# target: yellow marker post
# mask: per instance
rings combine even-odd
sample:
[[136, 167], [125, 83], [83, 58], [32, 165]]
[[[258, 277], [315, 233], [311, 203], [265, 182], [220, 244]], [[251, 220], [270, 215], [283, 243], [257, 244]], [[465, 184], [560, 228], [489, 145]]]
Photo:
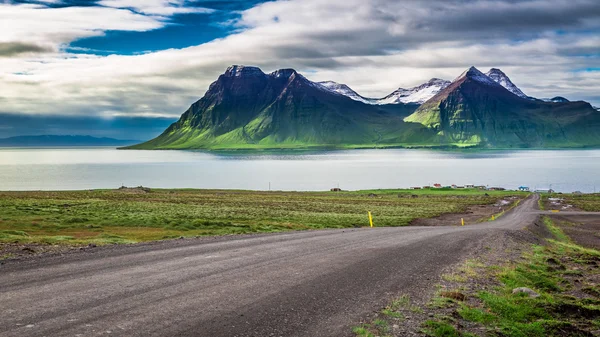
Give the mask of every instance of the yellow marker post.
[[463, 227], [465, 224], [464, 222], [464, 218], [461, 218], [461, 223]]
[[561, 211], [559, 210], [551, 210], [552, 213], [558, 213]]
[[369, 220], [370, 224], [370, 227], [373, 227], [373, 224], [372, 215], [370, 211], [368, 211]]
[[492, 216], [492, 221], [496, 220], [495, 219], [495, 216], [493, 214]]

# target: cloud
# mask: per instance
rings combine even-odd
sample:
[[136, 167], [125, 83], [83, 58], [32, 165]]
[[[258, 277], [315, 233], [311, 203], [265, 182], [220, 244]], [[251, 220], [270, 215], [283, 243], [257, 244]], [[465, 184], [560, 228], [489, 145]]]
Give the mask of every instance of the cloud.
[[[600, 63], [600, 9], [596, 0], [514, 1], [510, 0], [434, 1], [352, 0], [295, 0], [268, 2], [243, 11], [232, 27], [237, 33], [194, 47], [166, 50], [140, 55], [114, 55], [104, 56], [66, 53], [56, 46], [84, 36], [101, 34], [106, 30], [141, 30], [156, 29], [165, 25], [165, 17], [190, 4], [179, 1], [159, 1], [111, 0], [114, 7], [70, 8], [71, 12], [84, 15], [61, 23], [58, 18], [75, 16], [48, 12], [55, 9], [29, 6], [9, 9], [20, 13], [21, 17], [9, 23], [8, 32], [0, 32], [0, 41], [10, 40], [44, 46], [44, 41], [50, 41], [56, 52], [50, 55], [5, 58], [0, 64], [0, 109], [28, 113], [48, 113], [70, 115], [108, 115], [177, 116], [202, 95], [210, 83], [230, 64], [250, 64], [262, 67], [265, 71], [293, 67], [315, 80], [333, 80], [346, 83], [362, 94], [369, 96], [383, 96], [397, 88], [417, 85], [433, 77], [452, 79], [472, 64], [485, 71], [491, 67], [501, 67], [527, 94], [540, 97], [561, 95], [571, 99], [584, 99], [600, 106], [600, 80], [596, 73], [575, 70], [597, 68]], [[0, 7], [0, 20], [12, 17], [2, 15], [4, 7]]]
[[34, 44], [30, 44], [17, 42], [0, 42], [0, 57], [8, 57], [16, 55], [24, 54], [29, 53], [35, 53], [50, 52], [51, 49], [40, 46]]
[[117, 8], [129, 8], [139, 13], [164, 16], [171, 16], [175, 14], [204, 13], [210, 13], [215, 11], [213, 9], [198, 7], [193, 7], [189, 6], [195, 1], [177, 0], [101, 0], [98, 4], [103, 6]]
[[2, 22], [2, 30], [0, 30], [0, 43], [10, 43], [36, 45], [45, 50], [51, 50], [58, 51], [61, 46], [82, 38], [101, 35], [110, 30], [125, 31], [136, 31], [140, 32], [165, 27], [165, 18], [141, 15], [125, 9], [98, 7], [49, 7], [41, 5], [24, 4], [18, 5], [0, 4], [0, 22]]

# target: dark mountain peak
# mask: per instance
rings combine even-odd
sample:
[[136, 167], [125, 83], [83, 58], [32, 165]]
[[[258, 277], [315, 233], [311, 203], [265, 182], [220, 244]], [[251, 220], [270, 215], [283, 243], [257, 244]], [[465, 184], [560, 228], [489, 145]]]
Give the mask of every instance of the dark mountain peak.
[[289, 68], [287, 69], [280, 69], [273, 72], [269, 74], [271, 76], [277, 78], [289, 78], [293, 76], [297, 76], [299, 74], [293, 69]]
[[561, 96], [557, 96], [550, 99], [551, 102], [559, 103], [563, 103], [570, 102], [569, 100]]
[[497, 68], [491, 68], [488, 72], [488, 77], [491, 74], [496, 74], [504, 76], [506, 76], [506, 74], [501, 70]]
[[430, 80], [425, 83], [430, 84], [445, 82], [443, 83], [448, 82], [449, 82], [449, 81], [438, 78], [431, 78]]
[[254, 76], [265, 76], [264, 72], [259, 68], [258, 67], [239, 65], [233, 65], [229, 67], [228, 67], [224, 74], [223, 75], [227, 77], [233, 77]]
[[468, 79], [476, 81], [483, 84], [494, 86], [499, 86], [496, 82], [473, 66], [470, 67], [470, 68], [465, 71], [457, 78], [453, 81], [456, 82], [464, 79]]

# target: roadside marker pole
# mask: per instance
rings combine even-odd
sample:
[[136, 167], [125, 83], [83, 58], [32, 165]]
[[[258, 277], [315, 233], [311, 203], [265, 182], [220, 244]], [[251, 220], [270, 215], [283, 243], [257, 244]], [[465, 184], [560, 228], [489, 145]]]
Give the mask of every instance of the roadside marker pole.
[[368, 215], [371, 229], [373, 226], [373, 224], [372, 215], [370, 211], [368, 211]]
[[461, 223], [463, 227], [465, 224], [464, 222], [464, 218], [461, 218]]
[[493, 214], [492, 216], [492, 221], [496, 220], [495, 219], [495, 216]]

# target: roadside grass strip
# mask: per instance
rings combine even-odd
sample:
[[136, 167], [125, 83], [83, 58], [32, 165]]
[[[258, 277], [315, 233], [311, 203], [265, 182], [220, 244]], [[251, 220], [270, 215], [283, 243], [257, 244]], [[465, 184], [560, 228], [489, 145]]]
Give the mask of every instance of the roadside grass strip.
[[[486, 335], [493, 336], [521, 337], [568, 336], [593, 336], [599, 334], [600, 300], [598, 296], [598, 285], [592, 280], [598, 280], [600, 252], [573, 244], [569, 239], [549, 218], [545, 218], [544, 223], [555, 236], [546, 246], [535, 245], [526, 253], [522, 262], [508, 264], [498, 267], [480, 267], [481, 272], [493, 276], [499, 283], [491, 290], [479, 291], [472, 294], [472, 302], [454, 302], [456, 312], [464, 323], [460, 324], [453, 320], [446, 319], [427, 321], [422, 330], [429, 336], [473, 336], [471, 329], [464, 329], [465, 326], [483, 326]], [[530, 288], [536, 295], [513, 291], [520, 288]]]
[[[514, 202], [506, 209], [496, 214], [492, 215], [493, 216], [486, 220], [488, 221], [492, 221], [496, 220], [505, 214], [509, 211], [516, 207], [520, 204], [521, 200], [522, 199], [519, 199]], [[539, 199], [538, 202], [539, 204]]]
[[[519, 337], [600, 336], [600, 251], [576, 245], [549, 217], [544, 217], [543, 222], [554, 237], [544, 245], [519, 244], [525, 247], [520, 260], [503, 262], [499, 265], [491, 265], [480, 259], [471, 259], [453, 269], [451, 273], [442, 275], [443, 285], [439, 285], [435, 294], [423, 309], [427, 313], [421, 316], [420, 327], [415, 331], [433, 337], [467, 337], [480, 336]], [[406, 311], [406, 306], [396, 307], [389, 306], [376, 316], [378, 323], [370, 322], [354, 329], [355, 336], [403, 336], [407, 331], [396, 328], [404, 322], [401, 318]], [[378, 320], [386, 320], [388, 329], [380, 329], [384, 324]], [[389, 309], [399, 314], [389, 314]]]

